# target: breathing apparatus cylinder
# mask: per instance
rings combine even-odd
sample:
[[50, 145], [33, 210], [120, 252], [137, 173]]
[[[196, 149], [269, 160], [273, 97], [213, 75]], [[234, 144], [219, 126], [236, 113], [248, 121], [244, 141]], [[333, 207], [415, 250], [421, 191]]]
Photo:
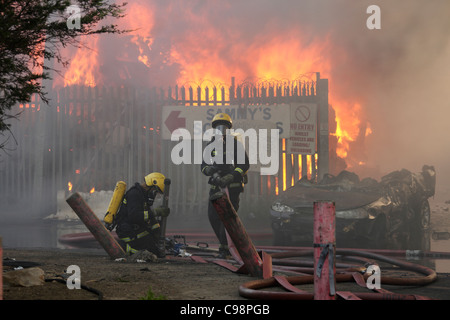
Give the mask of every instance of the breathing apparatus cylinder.
[[115, 215], [117, 214], [119, 208], [126, 190], [127, 184], [123, 181], [118, 181], [116, 184], [113, 195], [110, 202], [107, 212], [103, 220], [107, 225], [111, 225], [113, 223]]

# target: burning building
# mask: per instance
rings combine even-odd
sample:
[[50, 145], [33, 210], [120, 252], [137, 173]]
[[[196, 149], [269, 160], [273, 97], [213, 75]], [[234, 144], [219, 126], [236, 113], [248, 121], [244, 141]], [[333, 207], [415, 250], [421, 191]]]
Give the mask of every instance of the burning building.
[[[120, 37], [92, 37], [81, 40], [85, 45], [77, 49], [67, 48], [67, 56], [73, 57], [69, 69], [63, 71], [63, 77], [55, 77], [53, 88], [59, 88], [74, 85], [91, 86], [130, 86], [166, 88], [175, 84], [181, 87], [193, 88], [193, 100], [197, 101], [197, 88], [215, 87], [219, 89], [231, 85], [230, 80], [233, 76], [239, 84], [283, 86], [294, 87], [296, 83], [310, 82], [316, 72], [333, 82], [335, 78], [332, 68], [341, 50], [333, 41], [330, 34], [311, 35], [305, 21], [296, 21], [291, 25], [281, 23], [279, 13], [272, 15], [269, 10], [274, 4], [267, 1], [253, 5], [222, 2], [167, 2], [163, 4], [155, 2], [135, 1], [128, 4], [127, 15], [120, 23], [122, 28], [133, 30], [130, 34]], [[331, 161], [332, 171], [337, 172], [347, 166], [360, 166], [366, 162], [362, 140], [372, 133], [371, 126], [364, 115], [363, 98], [358, 95], [348, 95], [340, 90], [333, 90], [330, 94], [330, 126], [333, 161]], [[229, 100], [228, 88], [221, 97], [222, 91], [218, 90], [218, 99]], [[259, 22], [243, 17], [250, 17], [261, 14], [264, 22]], [[350, 148], [359, 149], [354, 157]], [[341, 88], [341, 84], [337, 81], [332, 85]], [[282, 7], [280, 12], [285, 14], [287, 9]], [[280, 187], [285, 189], [288, 184]]]
[[[182, 103], [188, 106], [206, 105], [216, 100], [224, 105], [237, 98], [238, 92], [257, 103], [268, 103], [257, 99], [266, 94], [270, 98], [299, 96], [312, 97], [317, 93], [316, 73], [320, 71], [320, 78], [329, 80], [328, 105], [328, 123], [317, 130], [327, 130], [329, 145], [329, 172], [336, 174], [345, 168], [363, 175], [381, 176], [380, 162], [388, 163], [387, 159], [397, 147], [369, 148], [391, 133], [385, 124], [397, 115], [397, 109], [385, 106], [399, 101], [395, 94], [401, 80], [405, 84], [410, 66], [427, 62], [429, 58], [415, 54], [415, 41], [426, 39], [430, 48], [439, 48], [434, 57], [440, 61], [442, 52], [448, 52], [448, 46], [440, 43], [442, 31], [426, 38], [427, 31], [441, 30], [441, 19], [419, 32], [411, 23], [415, 18], [424, 19], [444, 10], [449, 5], [437, 0], [432, 3], [443, 10], [423, 8], [422, 15], [414, 13], [419, 4], [390, 4], [382, 9], [383, 19], [382, 30], [375, 31], [366, 29], [367, 4], [346, 2], [285, 1], [281, 3], [274, 1], [150, 1], [136, 0], [127, 4], [127, 16], [119, 21], [121, 28], [132, 30], [129, 34], [82, 37], [80, 48], [66, 48], [64, 54], [72, 60], [68, 68], [54, 65], [62, 74], [55, 74], [51, 87], [51, 115], [43, 114], [44, 106], [38, 99], [19, 107], [26, 111], [22, 121], [33, 124], [17, 133], [18, 144], [25, 147], [3, 164], [2, 177], [7, 183], [11, 194], [39, 194], [47, 190], [54, 195], [59, 189], [84, 191], [112, 189], [118, 180], [128, 179], [131, 184], [145, 173], [163, 168], [170, 146], [160, 144], [163, 106]], [[250, 181], [248, 198], [275, 194], [290, 187], [306, 173], [310, 178], [316, 174], [316, 161], [321, 161], [317, 154], [301, 156], [287, 153], [284, 140], [280, 156], [281, 170], [279, 175], [266, 180], [256, 176]], [[196, 204], [203, 201], [203, 195], [195, 192], [205, 186], [200, 180], [189, 189], [179, 191], [178, 197], [188, 211], [200, 211]], [[169, 170], [168, 175], [195, 175], [199, 170], [187, 168], [184, 174]], [[397, 161], [389, 161], [388, 171], [398, 167]], [[401, 21], [412, 28], [399, 28], [394, 21]], [[398, 40], [396, 33], [410, 36]], [[419, 164], [430, 162], [417, 159]], [[407, 147], [399, 141], [400, 149]]]

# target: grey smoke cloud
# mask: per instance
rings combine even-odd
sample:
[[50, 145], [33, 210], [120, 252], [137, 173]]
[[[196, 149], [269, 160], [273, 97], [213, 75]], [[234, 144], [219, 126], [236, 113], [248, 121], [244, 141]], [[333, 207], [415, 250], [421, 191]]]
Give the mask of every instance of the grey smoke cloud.
[[[151, 34], [153, 42], [147, 53], [153, 65], [148, 70], [137, 64], [127, 66], [131, 82], [165, 87], [174, 84], [182, 71], [181, 66], [175, 62], [169, 63], [171, 50], [175, 49], [180, 58], [196, 57], [201, 61], [206, 61], [201, 50], [204, 46], [216, 45], [215, 58], [224, 68], [228, 67], [232, 76], [234, 71], [239, 70], [251, 77], [256, 75], [249, 63], [259, 43], [278, 38], [293, 30], [298, 31], [305, 47], [322, 40], [330, 43], [317, 53], [331, 59], [329, 74], [323, 75], [330, 79], [330, 95], [332, 104], [334, 96], [351, 101], [358, 100], [362, 107], [360, 117], [369, 122], [373, 133], [364, 140], [352, 143], [353, 154], [366, 162], [368, 166], [378, 168], [380, 174], [399, 169], [419, 170], [423, 164], [436, 165], [438, 183], [450, 180], [450, 169], [446, 169], [450, 159], [450, 139], [447, 133], [447, 120], [450, 115], [450, 91], [448, 85], [450, 78], [450, 44], [449, 40], [450, 22], [448, 18], [450, 4], [449, 0], [398, 0], [394, 1], [314, 0], [275, 0], [167, 1], [141, 1], [130, 1], [130, 5], [139, 4], [150, 9], [154, 19]], [[117, 54], [130, 50], [138, 51], [131, 46], [123, 46], [120, 38], [109, 37], [102, 41], [102, 45], [116, 50], [105, 50], [103, 56], [106, 60], [102, 70], [107, 75], [106, 79], [116, 79], [117, 65], [113, 62]], [[381, 8], [381, 30], [370, 30], [366, 28], [367, 7], [374, 4]], [[213, 28], [216, 37], [211, 38], [207, 30]]]

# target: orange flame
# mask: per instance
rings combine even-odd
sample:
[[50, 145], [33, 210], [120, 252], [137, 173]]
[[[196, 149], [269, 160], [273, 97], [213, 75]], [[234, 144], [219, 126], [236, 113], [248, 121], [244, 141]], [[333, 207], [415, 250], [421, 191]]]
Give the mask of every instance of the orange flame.
[[95, 187], [93, 187], [90, 191], [91, 194], [95, 192]]
[[123, 22], [129, 29], [133, 30], [132, 35], [131, 42], [137, 46], [139, 51], [138, 60], [148, 67], [152, 66], [151, 65], [151, 61], [147, 54], [153, 49], [151, 48], [153, 41], [151, 34], [154, 25], [154, 21], [153, 12], [146, 6], [135, 3], [129, 3], [128, 13]]
[[84, 45], [77, 49], [75, 56], [71, 60], [70, 66], [64, 76], [64, 86], [76, 85], [75, 84], [93, 87], [101, 83], [101, 75], [99, 71], [100, 66], [98, 56], [98, 36], [89, 36], [84, 38]]
[[[362, 112], [362, 106], [358, 103], [353, 104], [345, 102], [338, 102], [336, 110], [336, 133], [330, 133], [338, 138], [338, 146], [336, 152], [338, 156], [344, 159], [348, 157], [348, 153], [350, 148], [350, 143], [355, 141], [360, 134], [360, 131], [362, 122], [361, 118]], [[372, 133], [372, 129], [370, 127], [370, 123], [366, 123], [367, 126], [365, 130], [364, 135], [366, 137]]]
[[68, 185], [68, 190], [69, 192], [72, 191], [72, 184], [69, 180]]
[[[320, 72], [322, 78], [328, 78], [332, 84], [333, 55], [337, 53], [329, 37], [315, 38], [308, 38], [301, 27], [280, 30], [276, 28], [265, 28], [250, 40], [241, 36], [241, 31], [230, 25], [230, 29], [225, 32], [202, 14], [207, 11], [194, 12], [187, 4], [182, 20], [190, 23], [189, 27], [178, 32], [164, 34], [169, 45], [163, 48], [157, 46], [158, 34], [165, 27], [158, 24], [156, 18], [163, 14], [170, 20], [177, 21], [177, 9], [169, 3], [161, 13], [156, 12], [157, 5], [144, 2], [128, 3], [126, 16], [118, 22], [121, 28], [135, 30], [122, 38], [129, 42], [123, 46], [134, 50], [126, 51], [126, 56], [116, 57], [122, 61], [131, 61], [146, 69], [159, 70], [165, 66], [174, 65], [179, 66], [178, 73], [172, 76], [179, 86], [193, 87], [194, 100], [198, 100], [196, 87], [209, 88], [210, 100], [212, 100], [212, 88], [216, 87], [219, 100], [228, 100], [228, 89], [231, 77], [235, 77], [237, 86], [249, 80], [253, 83], [268, 81], [275, 79], [287, 82], [298, 80], [301, 76], [310, 75], [314, 72]], [[360, 102], [336, 94], [330, 85], [330, 101], [336, 113], [336, 132], [329, 133], [337, 137], [338, 143], [336, 152], [338, 157], [345, 159], [349, 156], [351, 145], [360, 134], [363, 110]], [[90, 36], [85, 39], [86, 46], [92, 49], [78, 48], [64, 77], [64, 86], [75, 84], [93, 86], [104, 83], [100, 69], [102, 56], [97, 37]], [[121, 70], [118, 74], [126, 74], [131, 78], [134, 74], [129, 70]], [[365, 135], [372, 134], [371, 127], [367, 124]], [[309, 175], [311, 175], [311, 159], [307, 162]], [[223, 97], [221, 91], [223, 86], [226, 90]], [[360, 159], [355, 159], [354, 163], [361, 163]], [[279, 188], [285, 189], [288, 185], [284, 185]], [[215, 4], [208, 3], [208, 7]]]
[[[198, 39], [198, 35], [193, 35], [174, 45], [171, 51], [172, 62], [181, 65], [181, 71], [177, 81], [181, 85], [190, 85], [204, 88], [215, 84], [220, 95], [220, 87], [228, 85], [232, 76], [236, 78], [239, 84], [249, 79], [262, 82], [273, 80], [292, 81], [297, 80], [300, 76], [320, 70], [321, 72], [328, 73], [330, 69], [329, 61], [322, 59], [322, 52], [328, 49], [328, 41], [316, 41], [312, 44], [305, 45], [302, 36], [296, 29], [273, 37], [266, 35], [260, 39], [254, 39], [253, 43], [249, 44], [241, 41], [233, 42], [229, 49], [219, 43], [222, 41], [219, 30], [214, 30], [209, 27], [204, 35], [212, 41], [210, 46], [200, 46], [195, 43]], [[225, 90], [225, 100], [228, 100], [228, 90]], [[221, 95], [217, 99], [222, 100]]]

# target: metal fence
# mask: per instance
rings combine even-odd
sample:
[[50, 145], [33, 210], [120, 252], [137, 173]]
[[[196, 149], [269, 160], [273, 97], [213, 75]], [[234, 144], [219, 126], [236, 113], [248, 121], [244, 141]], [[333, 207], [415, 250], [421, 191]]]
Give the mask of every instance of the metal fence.
[[169, 105], [196, 106], [249, 105], [268, 105], [301, 102], [317, 103], [319, 107], [317, 142], [317, 153], [311, 156], [286, 154], [284, 138], [280, 144], [283, 148], [280, 153], [280, 169], [277, 175], [263, 176], [256, 172], [249, 172], [249, 181], [241, 198], [240, 215], [267, 216], [268, 205], [277, 194], [305, 175], [312, 180], [328, 172], [328, 81], [317, 74], [316, 79], [304, 78], [294, 81], [270, 81], [248, 82], [236, 85], [233, 78], [229, 87], [205, 85], [191, 87], [177, 86], [165, 89], [126, 87], [95, 87], [71, 86], [49, 92], [50, 101], [47, 106], [35, 95], [30, 103], [16, 106], [13, 111], [22, 112], [17, 121], [12, 120], [11, 133], [0, 159], [0, 209], [10, 205], [23, 207], [27, 215], [46, 216], [56, 211], [56, 195], [59, 190], [70, 192], [89, 192], [113, 189], [117, 181], [124, 180], [129, 186], [136, 182], [142, 182], [144, 175], [154, 171], [161, 172], [172, 179], [171, 198], [171, 215], [186, 220], [206, 219], [208, 187], [207, 179], [200, 171], [200, 165], [175, 165], [170, 160], [170, 152], [174, 145], [173, 141], [161, 139], [162, 109]]

